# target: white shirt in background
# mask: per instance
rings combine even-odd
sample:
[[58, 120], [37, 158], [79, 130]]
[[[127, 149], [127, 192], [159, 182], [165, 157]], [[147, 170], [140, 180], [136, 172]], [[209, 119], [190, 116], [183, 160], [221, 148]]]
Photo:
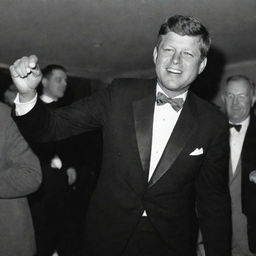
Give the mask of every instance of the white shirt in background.
[[242, 129], [238, 132], [234, 127], [230, 128], [230, 148], [231, 162], [233, 174], [234, 174], [235, 171], [240, 157], [244, 140], [245, 136], [249, 124], [250, 116], [243, 121], [244, 122], [238, 123], [242, 125], [241, 128]]

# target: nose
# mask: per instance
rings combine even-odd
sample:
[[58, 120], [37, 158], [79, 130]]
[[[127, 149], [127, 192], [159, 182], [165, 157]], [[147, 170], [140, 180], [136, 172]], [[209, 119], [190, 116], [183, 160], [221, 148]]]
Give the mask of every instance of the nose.
[[239, 103], [238, 97], [236, 96], [233, 97], [232, 105], [238, 105]]
[[172, 63], [176, 65], [180, 63], [180, 53], [176, 52], [175, 51], [172, 57]]

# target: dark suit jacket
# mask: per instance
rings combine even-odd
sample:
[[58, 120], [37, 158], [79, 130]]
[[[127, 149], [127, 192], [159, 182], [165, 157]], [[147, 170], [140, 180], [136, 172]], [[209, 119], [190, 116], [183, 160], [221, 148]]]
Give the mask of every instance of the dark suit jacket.
[[[194, 255], [198, 219], [201, 226], [207, 256], [214, 256], [229, 255], [230, 249], [230, 199], [228, 187], [228, 164], [229, 158], [228, 123], [224, 116], [213, 106], [189, 92], [181, 114], [151, 180], [147, 183], [151, 146], [152, 128], [156, 80], [138, 80], [128, 79], [115, 81], [109, 88], [91, 97], [80, 101], [70, 106], [52, 113], [43, 108], [39, 100], [33, 110], [24, 116], [16, 118], [19, 127], [29, 135], [33, 134], [34, 139], [49, 140], [71, 136], [96, 127], [102, 127], [103, 133], [103, 159], [101, 173], [89, 207], [86, 230], [86, 245], [90, 255], [120, 255], [143, 213], [145, 209], [149, 219], [156, 230], [169, 247], [173, 255]], [[203, 148], [203, 155], [189, 155], [197, 148]]]
[[20, 134], [16, 125], [11, 118], [11, 112], [9, 108], [3, 104], [0, 104], [0, 118], [1, 122], [0, 133], [0, 255], [11, 256], [17, 255], [24, 256], [33, 256], [36, 250], [33, 225], [31, 216], [26, 196], [34, 191], [39, 187], [41, 180], [41, 175], [39, 162], [38, 160], [29, 148], [28, 145], [24, 139]]
[[[58, 142], [36, 143], [32, 141], [30, 141], [30, 137], [28, 137], [24, 133], [25, 138], [29, 141], [31, 147], [39, 158], [40, 162], [41, 162], [43, 174], [47, 175], [47, 171], [51, 170], [57, 173], [56, 177], [60, 178], [62, 176], [63, 176], [62, 181], [63, 179], [62, 183], [65, 183], [68, 187], [68, 181], [66, 173], [66, 169], [72, 166], [73, 168], [73, 151], [75, 146], [71, 139], [62, 140]], [[61, 160], [62, 164], [62, 168], [60, 170], [52, 168], [51, 166], [51, 162], [53, 158], [55, 155], [59, 155], [58, 156]], [[52, 102], [50, 103], [44, 103], [49, 109], [54, 110], [61, 106], [59, 106], [58, 102]], [[55, 179], [52, 185], [52, 186], [56, 186], [56, 178]], [[49, 181], [48, 178], [47, 181]]]
[[[69, 227], [73, 220], [70, 218], [65, 218], [67, 210], [71, 205], [67, 201], [69, 190], [67, 171], [68, 167], [76, 167], [72, 164], [74, 148], [75, 146], [71, 139], [68, 139], [56, 142], [39, 143], [35, 143], [28, 137], [24, 134], [31, 147], [38, 157], [40, 161], [42, 171], [43, 179], [40, 189], [28, 197], [34, 225], [38, 255], [52, 255], [56, 249], [59, 248], [65, 234], [71, 232], [64, 229], [65, 223]], [[62, 167], [59, 169], [51, 167], [51, 162], [55, 155], [57, 155], [61, 161]], [[54, 102], [50, 103], [44, 103], [46, 107], [52, 110], [58, 108], [58, 102]]]
[[256, 146], [256, 120], [255, 116], [251, 113], [250, 122], [246, 133], [241, 155], [242, 173], [242, 207], [243, 213], [247, 216], [248, 232], [249, 247], [252, 252], [256, 253], [256, 206], [255, 202], [256, 198], [256, 184], [249, 181], [249, 173], [256, 170], [256, 152], [255, 154]]

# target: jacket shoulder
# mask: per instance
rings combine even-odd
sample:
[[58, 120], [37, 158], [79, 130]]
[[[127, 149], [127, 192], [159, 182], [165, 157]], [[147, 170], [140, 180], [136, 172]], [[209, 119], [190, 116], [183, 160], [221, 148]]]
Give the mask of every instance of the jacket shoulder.
[[199, 113], [199, 116], [203, 119], [204, 123], [208, 123], [213, 126], [217, 126], [221, 123], [225, 123], [227, 126], [228, 122], [228, 118], [227, 117], [216, 104], [213, 103], [205, 100], [199, 97], [193, 93], [191, 93], [193, 98], [194, 98], [197, 105], [197, 109]]
[[150, 94], [156, 87], [156, 80], [154, 79], [146, 79], [126, 78], [122, 78], [120, 79], [116, 79], [109, 85], [109, 89], [113, 94], [117, 96], [117, 95], [125, 97], [131, 97], [131, 99], [135, 100], [145, 96], [146, 94]]

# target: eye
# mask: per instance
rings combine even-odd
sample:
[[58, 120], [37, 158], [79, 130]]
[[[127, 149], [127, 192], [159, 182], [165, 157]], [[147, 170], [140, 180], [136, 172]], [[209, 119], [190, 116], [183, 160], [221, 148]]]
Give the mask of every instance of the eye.
[[226, 93], [225, 97], [226, 95], [226, 99], [233, 99], [234, 95], [232, 94]]
[[167, 47], [169, 48], [164, 48], [164, 51], [167, 52], [174, 52], [174, 50], [175, 49], [171, 48]]
[[188, 57], [194, 57], [194, 56], [191, 52], [187, 51], [184, 51], [183, 54]]
[[238, 99], [241, 101], [243, 101], [247, 99], [247, 96], [243, 94], [239, 95], [238, 94]]

